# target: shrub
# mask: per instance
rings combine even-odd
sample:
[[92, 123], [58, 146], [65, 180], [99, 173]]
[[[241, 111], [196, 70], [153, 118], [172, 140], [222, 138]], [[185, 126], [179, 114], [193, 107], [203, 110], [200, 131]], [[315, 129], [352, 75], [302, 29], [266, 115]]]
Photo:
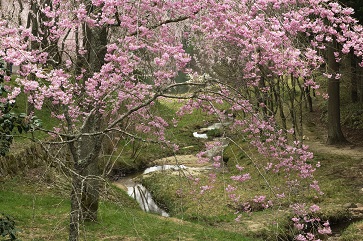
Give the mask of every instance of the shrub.
[[13, 217], [10, 216], [2, 213], [0, 215], [0, 233], [3, 238], [9, 237], [7, 238], [9, 239], [4, 239], [4, 241], [6, 240], [7, 241], [19, 240], [16, 236], [17, 230], [15, 227], [15, 222], [13, 218]]

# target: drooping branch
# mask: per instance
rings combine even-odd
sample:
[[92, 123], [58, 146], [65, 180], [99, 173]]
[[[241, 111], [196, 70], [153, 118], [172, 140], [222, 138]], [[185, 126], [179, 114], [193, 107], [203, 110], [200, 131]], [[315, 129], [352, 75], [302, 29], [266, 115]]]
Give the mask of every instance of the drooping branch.
[[[172, 23], [176, 23], [184, 21], [190, 19], [190, 16], [180, 16], [180, 17], [172, 19], [168, 19], [157, 24], [147, 27], [149, 30], [153, 30], [158, 28], [162, 26], [163, 25]], [[127, 35], [129, 36], [134, 36], [138, 34], [138, 31], [135, 31], [129, 34]], [[201, 9], [198, 10], [194, 12], [193, 11], [193, 15], [195, 15], [199, 13]]]

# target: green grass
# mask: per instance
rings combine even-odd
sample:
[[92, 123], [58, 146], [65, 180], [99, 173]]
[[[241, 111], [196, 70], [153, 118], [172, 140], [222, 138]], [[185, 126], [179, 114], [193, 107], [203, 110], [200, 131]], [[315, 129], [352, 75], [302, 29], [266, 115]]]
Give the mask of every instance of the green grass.
[[[287, 221], [286, 213], [282, 212], [277, 209], [268, 209], [255, 212], [250, 216], [244, 213], [240, 222], [235, 222], [237, 208], [234, 203], [228, 198], [228, 194], [225, 190], [228, 184], [232, 184], [228, 174], [218, 173], [217, 179], [213, 184], [203, 175], [198, 176], [200, 179], [200, 183], [195, 185], [182, 176], [172, 175], [168, 175], [166, 171], [165, 173], [155, 173], [143, 178], [143, 184], [153, 193], [153, 197], [174, 216], [200, 224], [206, 224], [215, 227], [222, 227], [228, 230], [238, 230], [245, 235], [262, 236], [269, 239], [271, 235], [276, 235], [273, 229], [273, 222], [279, 222], [280, 226]], [[246, 182], [246, 185], [240, 187], [239, 193], [244, 201], [251, 201], [261, 191], [260, 189], [264, 184], [258, 180]], [[200, 186], [211, 184], [214, 188], [200, 195]], [[279, 230], [279, 232], [286, 232], [286, 230]], [[167, 189], [165, 183], [167, 183]]]
[[342, 241], [354, 241], [363, 240], [363, 221], [359, 221], [359, 222], [354, 223], [351, 225], [345, 230], [343, 232], [340, 239]]
[[[111, 201], [104, 199], [100, 202], [99, 217], [98, 223], [88, 223], [83, 225], [81, 231], [81, 240], [165, 240], [250, 240], [236, 232], [231, 232], [170, 218], [165, 218], [155, 215], [145, 213], [138, 209], [136, 204], [126, 204], [130, 201], [124, 192], [119, 190], [113, 193], [118, 199]], [[15, 217], [17, 228], [21, 230], [19, 237], [23, 240], [66, 240], [68, 236], [68, 222], [69, 202], [68, 197], [64, 195], [60, 195], [59, 191], [49, 187], [44, 183], [27, 182], [18, 177], [11, 179], [1, 180], [0, 193], [0, 211]]]

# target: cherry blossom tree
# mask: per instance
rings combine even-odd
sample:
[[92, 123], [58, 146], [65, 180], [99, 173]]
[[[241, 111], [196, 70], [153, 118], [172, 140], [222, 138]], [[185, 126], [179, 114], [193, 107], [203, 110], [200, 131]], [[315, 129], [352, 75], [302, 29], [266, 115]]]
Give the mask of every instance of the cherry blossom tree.
[[[270, 161], [258, 165], [274, 173], [285, 172], [288, 185], [296, 185], [295, 180], [313, 179], [314, 166], [308, 162], [313, 156], [300, 141], [288, 141], [288, 131], [277, 124], [273, 114], [267, 114], [266, 101], [262, 95], [258, 100], [256, 109], [246, 97], [243, 89], [255, 88], [267, 93], [277, 79], [288, 83], [293, 79], [302, 87], [319, 88], [313, 77], [325, 61], [323, 57], [326, 47], [334, 40], [342, 46], [340, 50], [334, 51], [335, 61], [339, 62], [341, 55], [352, 51], [359, 59], [363, 55], [362, 40], [362, 28], [351, 15], [354, 11], [330, 0], [243, 0], [239, 1], [229, 0], [218, 1], [208, 0], [161, 1], [157, 0], [123, 1], [101, 0], [32, 0], [28, 8], [35, 7], [39, 17], [33, 19], [38, 26], [19, 26], [17, 21], [0, 21], [0, 55], [5, 61], [21, 67], [16, 83], [7, 87], [11, 91], [2, 101], [13, 101], [21, 91], [29, 96], [28, 101], [38, 110], [51, 105], [52, 117], [61, 123], [54, 130], [37, 129], [49, 133], [54, 139], [50, 143], [67, 145], [71, 158], [71, 164], [64, 161], [63, 165], [68, 167], [72, 176], [72, 186], [69, 240], [78, 240], [80, 224], [85, 220], [96, 221], [100, 184], [98, 162], [103, 141], [113, 132], [139, 139], [139, 133], [150, 133], [150, 140], [158, 141], [171, 146], [163, 135], [168, 123], [160, 117], [150, 114], [149, 109], [160, 97], [190, 99], [179, 113], [183, 114], [195, 108], [201, 108], [222, 118], [229, 114], [223, 110], [218, 110], [216, 103], [230, 103], [230, 108], [236, 117], [232, 126], [234, 130], [245, 134], [262, 155], [266, 155]], [[216, 67], [222, 63], [237, 63], [239, 71], [233, 80], [223, 78], [216, 73]], [[192, 85], [194, 92], [182, 97], [172, 94], [171, 89], [182, 85]], [[174, 83], [178, 72], [190, 73], [191, 81], [184, 83]], [[241, 175], [230, 178], [238, 183], [248, 181], [249, 175], [238, 165]], [[182, 42], [186, 39], [195, 49], [195, 54], [191, 56], [184, 51]], [[328, 78], [339, 79], [340, 75], [327, 69], [324, 73]], [[298, 240], [312, 240], [312, 234], [301, 233]], [[198, 67], [193, 70], [186, 68], [192, 57]], [[293, 220], [300, 231], [303, 220], [297, 217]], [[268, 203], [265, 196], [255, 197], [256, 202]], [[309, 187], [320, 192], [317, 182], [312, 182]], [[329, 231], [325, 225], [320, 230], [323, 234]], [[222, 158], [215, 157], [216, 166]], [[301, 208], [296, 207], [297, 213], [302, 213]], [[280, 198], [285, 194], [275, 192]], [[4, 81], [11, 81], [8, 75]], [[318, 210], [314, 205], [311, 210]]]

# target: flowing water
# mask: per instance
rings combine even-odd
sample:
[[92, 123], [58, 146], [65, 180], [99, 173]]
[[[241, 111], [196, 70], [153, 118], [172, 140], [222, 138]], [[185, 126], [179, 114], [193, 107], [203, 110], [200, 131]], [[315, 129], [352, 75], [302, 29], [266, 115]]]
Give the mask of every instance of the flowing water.
[[153, 199], [151, 194], [145, 187], [140, 184], [135, 184], [135, 185], [127, 187], [127, 191], [128, 195], [134, 198], [139, 204], [142, 209], [146, 212], [155, 213], [165, 217], [169, 217], [169, 214], [158, 206]]
[[208, 138], [207, 134], [204, 133], [200, 134], [197, 132], [193, 132], [193, 137], [198, 138], [204, 139], [208, 139]]
[[[161, 215], [165, 217], [169, 217], [168, 213], [157, 205], [153, 199], [151, 194], [145, 187], [140, 184], [135, 182], [134, 178], [140, 175], [143, 175], [158, 171], [173, 170], [177, 171], [178, 170], [182, 170], [187, 172], [190, 171], [199, 171], [208, 170], [212, 168], [207, 166], [205, 167], [188, 167], [184, 165], [160, 165], [158, 166], [150, 167], [144, 170], [142, 174], [138, 174], [131, 176], [120, 178], [117, 182], [116, 180], [116, 185], [121, 185], [126, 187], [128, 195], [134, 198], [139, 204], [142, 209], [147, 212], [154, 213]], [[217, 123], [203, 129], [203, 131], [208, 130], [218, 129], [223, 127], [225, 124]], [[208, 135], [204, 133], [200, 134], [194, 131], [193, 136], [197, 138], [208, 139]], [[218, 152], [221, 150], [209, 150], [213, 153]], [[222, 148], [224, 148], [229, 144], [224, 144]], [[211, 155], [209, 153], [207, 156]]]
[[187, 172], [190, 171], [199, 171], [208, 170], [212, 168], [207, 166], [205, 167], [188, 167], [184, 165], [158, 165], [160, 166], [155, 166], [145, 169], [143, 173], [141, 174], [120, 178], [117, 182], [116, 180], [116, 185], [119, 184], [126, 187], [128, 195], [135, 199], [139, 204], [142, 209], [146, 212], [155, 213], [165, 217], [169, 217], [168, 213], [157, 205], [153, 199], [151, 193], [142, 185], [134, 181], [134, 178], [138, 177], [138, 176], [147, 174], [158, 171], [173, 170], [182, 170]]
[[150, 167], [144, 170], [143, 174], [146, 174], [151, 173], [157, 171], [172, 170], [176, 170], [187, 169], [187, 167], [183, 165], [162, 165], [160, 166], [156, 166]]

